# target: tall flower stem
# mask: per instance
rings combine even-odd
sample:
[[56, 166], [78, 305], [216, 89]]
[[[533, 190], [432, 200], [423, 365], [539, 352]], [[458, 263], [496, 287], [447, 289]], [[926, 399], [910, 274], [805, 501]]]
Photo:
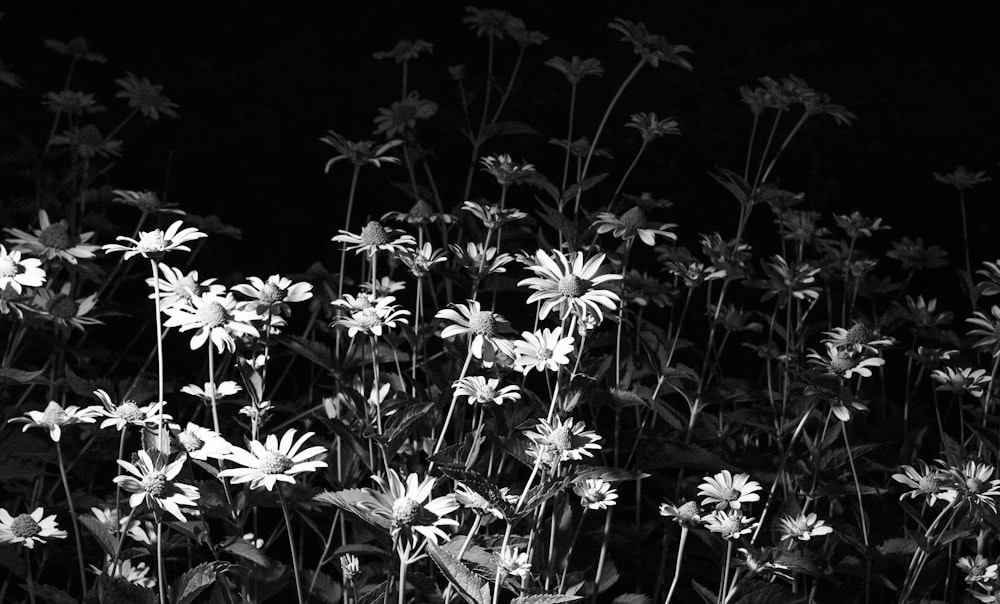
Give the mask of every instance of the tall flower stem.
[[300, 568], [298, 560], [298, 555], [295, 546], [291, 518], [286, 499], [280, 486], [277, 489], [281, 507], [283, 512], [289, 544], [298, 599], [299, 604], [305, 604], [304, 594], [300, 576]]
[[221, 434], [219, 418], [217, 410], [216, 389], [215, 380], [214, 346], [210, 340], [207, 344], [208, 370], [208, 381], [210, 401], [210, 405], [213, 422], [213, 428], [215, 432]]
[[[163, 330], [161, 308], [161, 302], [159, 282], [159, 270], [156, 261], [151, 258], [152, 277], [154, 292], [154, 299], [156, 334], [157, 373], [158, 395], [157, 401], [165, 407], [164, 394], [164, 384], [165, 376], [163, 352]], [[168, 451], [169, 447], [164, 444], [164, 432], [165, 426], [164, 411], [161, 406], [157, 431], [157, 448], [162, 451]]]
[[964, 255], [966, 267], [966, 274], [965, 279], [969, 289], [970, 302], [971, 302], [973, 311], [975, 311], [975, 303], [976, 299], [975, 292], [972, 286], [972, 278], [968, 231], [965, 198], [964, 192], [960, 190], [959, 193], [960, 204], [959, 204], [961, 216], [963, 233]]
[[[435, 456], [441, 449], [453, 416], [458, 396], [457, 393], [453, 393], [452, 398], [445, 421], [433, 450]], [[471, 343], [470, 342], [466, 358], [460, 374], [457, 380], [459, 381], [465, 377], [473, 355]], [[433, 468], [433, 461], [428, 471]]]
[[606, 511], [606, 517], [603, 531], [602, 540], [595, 577], [595, 587], [591, 599], [591, 603], [596, 603], [600, 590], [600, 585], [606, 559], [611, 525], [614, 507], [608, 507]]
[[87, 589], [87, 585], [82, 545], [79, 526], [65, 467], [64, 458], [61, 448], [60, 441], [55, 442], [60, 474], [64, 489], [70, 516], [74, 532], [74, 538], [77, 554], [78, 567], [81, 583], [81, 593], [86, 595]]
[[648, 145], [649, 141], [644, 138], [642, 143], [633, 160], [623, 175], [615, 191], [610, 200], [609, 212], [614, 212], [618, 198], [626, 182], [637, 165]]
[[689, 530], [688, 526], [682, 526], [674, 572], [670, 587], [667, 595], [664, 604], [670, 604], [676, 589], [679, 579], [682, 567], [683, 555]]
[[[348, 196], [344, 230], [349, 231], [358, 179], [361, 167], [361, 164], [354, 164]], [[337, 296], [338, 300], [343, 297], [344, 281], [344, 276], [346, 264], [346, 251], [347, 243], [342, 243], [340, 253], [340, 259], [338, 275], [338, 291]], [[340, 346], [341, 330], [337, 330], [335, 352], [339, 356], [340, 352]], [[339, 315], [340, 311], [338, 306], [337, 314]]]
[[166, 594], [166, 576], [164, 559], [163, 554], [163, 542], [162, 535], [163, 521], [161, 515], [157, 514], [155, 520], [156, 520], [157, 544], [157, 565], [159, 598], [160, 604], [168, 604], [169, 601]]
[[565, 558], [565, 562], [559, 584], [558, 593], [564, 593], [565, 582], [572, 554], [576, 543], [581, 533], [582, 529], [587, 513], [587, 508], [584, 507], [570, 543]]
[[398, 604], [405, 604], [406, 569], [407, 570], [409, 554], [409, 548], [404, 548], [404, 550], [399, 552], [399, 559], [398, 592]]
[[861, 490], [857, 472], [846, 430], [841, 430], [844, 441], [856, 491], [859, 508], [859, 513], [863, 538], [865, 546], [869, 547], [869, 536]]
[[732, 539], [727, 539], [726, 557], [722, 569], [722, 574], [717, 602], [721, 604], [726, 601], [726, 595], [729, 585], [728, 586], [729, 575], [728, 571], [732, 556], [733, 544]]
[[36, 601], [34, 591], [34, 578], [32, 577], [33, 573], [30, 557], [30, 550], [24, 547], [26, 571], [26, 589], [28, 593], [30, 602], [32, 604], [36, 604]]

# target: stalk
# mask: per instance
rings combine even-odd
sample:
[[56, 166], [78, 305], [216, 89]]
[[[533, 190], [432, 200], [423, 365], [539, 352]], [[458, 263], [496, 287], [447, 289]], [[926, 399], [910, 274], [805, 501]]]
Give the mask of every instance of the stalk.
[[300, 567], [298, 561], [298, 555], [295, 546], [290, 515], [287, 504], [286, 499], [280, 486], [276, 489], [278, 492], [279, 498], [285, 521], [293, 567], [298, 600], [299, 604], [305, 604], [304, 594], [300, 576]]
[[70, 517], [74, 532], [74, 539], [77, 552], [78, 569], [81, 582], [81, 593], [86, 594], [87, 590], [87, 586], [82, 545], [79, 526], [65, 468], [64, 458], [62, 452], [60, 442], [55, 442], [60, 475], [64, 488]]
[[683, 555], [689, 530], [687, 526], [682, 525], [677, 557], [674, 571], [674, 575], [667, 595], [664, 604], [670, 604], [676, 589], [679, 579], [682, 566]]

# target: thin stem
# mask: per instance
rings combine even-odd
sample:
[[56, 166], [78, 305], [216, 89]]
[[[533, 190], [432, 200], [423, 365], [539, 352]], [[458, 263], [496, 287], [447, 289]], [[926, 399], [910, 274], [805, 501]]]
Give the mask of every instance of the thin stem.
[[167, 604], [169, 601], [166, 594], [166, 576], [164, 559], [163, 554], [163, 546], [162, 531], [163, 523], [161, 515], [157, 514], [156, 517], [157, 539], [157, 565], [159, 598], [160, 604]]
[[36, 601], [34, 591], [34, 582], [32, 566], [30, 560], [30, 550], [26, 548], [23, 548], [25, 553], [26, 573], [26, 589], [28, 593], [30, 602], [32, 604], [36, 604]]
[[584, 507], [572, 538], [569, 544], [565, 560], [563, 571], [560, 579], [558, 593], [564, 593], [565, 582], [568, 571], [569, 565], [574, 548], [581, 532], [588, 509], [589, 508]]
[[722, 604], [726, 599], [726, 593], [728, 589], [728, 583], [729, 575], [728, 571], [731, 560], [733, 547], [733, 539], [727, 539], [727, 544], [725, 561], [722, 567], [722, 574], [719, 591], [717, 599], [718, 604]]
[[688, 526], [682, 526], [680, 539], [678, 547], [677, 559], [675, 564], [674, 575], [667, 595], [664, 604], [670, 604], [678, 584], [682, 565], [683, 555], [689, 530]]
[[[161, 303], [159, 281], [159, 269], [155, 260], [150, 259], [153, 280], [156, 333], [156, 340], [158, 396], [157, 401], [165, 407], [164, 394], [164, 384], [165, 376], [163, 350], [163, 329], [161, 311]], [[162, 451], [170, 449], [164, 446], [164, 431], [165, 427], [164, 410], [161, 406], [157, 432], [157, 449]]]
[[214, 346], [210, 340], [207, 343], [208, 369], [208, 381], [211, 410], [213, 421], [213, 428], [215, 432], [221, 434], [220, 425], [217, 409], [215, 379], [214, 352]]
[[862, 532], [866, 547], [869, 547], [869, 538], [867, 525], [862, 497], [861, 489], [849, 441], [846, 430], [841, 430], [848, 456], [857, 495]]
[[78, 562], [78, 567], [81, 583], [81, 593], [86, 594], [87, 590], [87, 585], [82, 545], [80, 534], [79, 525], [72, 496], [69, 485], [62, 452], [60, 442], [56, 441], [57, 458], [62, 482], [64, 487], [70, 517], [74, 532], [74, 539], [77, 552]]
[[300, 567], [298, 561], [298, 555], [295, 547], [291, 519], [286, 499], [280, 486], [277, 489], [284, 517], [291, 555], [298, 600], [299, 604], [305, 604], [304, 594], [300, 576]]

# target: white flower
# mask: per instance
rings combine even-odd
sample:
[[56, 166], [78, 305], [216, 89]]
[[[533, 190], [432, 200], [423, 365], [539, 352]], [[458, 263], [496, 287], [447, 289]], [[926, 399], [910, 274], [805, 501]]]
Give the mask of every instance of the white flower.
[[554, 329], [547, 328], [534, 332], [522, 332], [522, 339], [515, 342], [514, 349], [515, 356], [514, 365], [517, 371], [527, 374], [533, 369], [540, 371], [546, 370], [557, 371], [559, 367], [569, 363], [568, 355], [572, 353], [574, 340], [573, 336], [562, 337], [562, 330], [560, 326]]
[[167, 327], [178, 327], [181, 332], [197, 329], [189, 344], [192, 350], [199, 348], [210, 339], [220, 354], [225, 348], [231, 352], [235, 350], [235, 342], [233, 334], [259, 337], [259, 333], [249, 322], [256, 317], [255, 313], [239, 309], [236, 301], [231, 294], [223, 297], [209, 293], [190, 298], [191, 306], [178, 306], [163, 310], [170, 318], [163, 324]]
[[206, 237], [207, 235], [193, 227], [182, 228], [183, 222], [178, 220], [172, 223], [166, 230], [156, 229], [146, 232], [140, 232], [138, 240], [122, 236], [118, 236], [115, 240], [129, 243], [131, 245], [109, 244], [102, 246], [105, 252], [124, 252], [124, 259], [127, 260], [136, 255], [140, 255], [148, 259], [158, 259], [170, 251], [191, 251], [185, 244], [191, 241]]
[[39, 287], [43, 285], [46, 279], [46, 273], [41, 267], [41, 260], [34, 258], [22, 258], [19, 250], [12, 250], [8, 253], [6, 248], [0, 243], [0, 292], [9, 286], [16, 294], [22, 294], [22, 286], [31, 287]]
[[550, 453], [555, 455], [557, 461], [580, 460], [585, 456], [593, 457], [591, 450], [601, 450], [600, 444], [601, 436], [591, 430], [587, 430], [583, 421], [576, 422], [571, 418], [567, 418], [564, 422], [557, 417], [551, 422], [545, 419], [541, 419], [534, 429], [524, 433], [535, 445], [535, 450], [530, 452], [536, 455], [544, 453]]
[[48, 538], [63, 539], [67, 537], [66, 531], [59, 529], [55, 520], [56, 516], [52, 515], [45, 517], [43, 508], [38, 507], [30, 514], [23, 513], [13, 518], [6, 509], [0, 508], [0, 543], [7, 543], [22, 544], [29, 549], [33, 549], [36, 543], [44, 544]]
[[797, 516], [786, 515], [778, 521], [781, 534], [780, 540], [796, 539], [802, 541], [807, 541], [814, 537], [830, 534], [833, 532], [833, 528], [825, 524], [825, 521], [818, 519], [815, 513], [804, 514], [800, 512]]
[[583, 252], [577, 252], [570, 258], [554, 249], [551, 256], [542, 249], [536, 251], [533, 263], [525, 267], [537, 276], [521, 280], [517, 286], [526, 286], [536, 291], [527, 300], [528, 304], [541, 301], [538, 317], [543, 320], [551, 310], [559, 310], [559, 319], [565, 319], [571, 312], [579, 317], [589, 313], [603, 318], [603, 311], [613, 311], [620, 299], [617, 293], [601, 287], [607, 282], [621, 279], [621, 275], [612, 273], [600, 274], [606, 255], [600, 254], [585, 261]]
[[307, 432], [295, 440], [296, 429], [289, 429], [280, 440], [274, 435], [268, 435], [264, 443], [256, 440], [249, 441], [249, 451], [233, 445], [232, 452], [225, 458], [243, 467], [222, 470], [219, 474], [219, 478], [232, 477], [232, 484], [250, 483], [251, 490], [263, 487], [271, 491], [277, 482], [295, 483], [294, 475], [305, 472], [312, 472], [329, 464], [317, 458], [327, 453], [327, 448], [323, 446], [314, 446], [302, 449], [306, 441], [313, 436], [314, 432]]
[[711, 477], [704, 477], [704, 481], [699, 487], [698, 494], [704, 496], [701, 504], [706, 506], [715, 503], [717, 510], [724, 510], [728, 508], [735, 510], [740, 510], [742, 504], [759, 501], [760, 496], [755, 492], [761, 490], [761, 486], [758, 482], [749, 480], [749, 474], [743, 473], [734, 476], [730, 471], [724, 470]]
[[[101, 430], [112, 425], [120, 432], [129, 424], [139, 426], [159, 426], [163, 407], [163, 401], [140, 407], [134, 400], [128, 400], [116, 405], [106, 391], [99, 389], [93, 392], [102, 401], [103, 407], [93, 407], [94, 412], [105, 417], [100, 426]], [[172, 419], [169, 415], [163, 415], [163, 421]]]
[[611, 488], [610, 482], [600, 479], [587, 479], [581, 482], [578, 482], [574, 485], [573, 489], [576, 494], [581, 497], [581, 505], [591, 510], [605, 509], [610, 506], [616, 505], [618, 496], [616, 490]]
[[495, 352], [494, 339], [502, 333], [508, 333], [512, 331], [508, 321], [502, 316], [489, 310], [483, 310], [479, 302], [469, 299], [466, 304], [454, 304], [437, 312], [435, 318], [441, 319], [451, 322], [441, 331], [441, 338], [446, 339], [461, 335], [467, 335], [471, 338], [469, 344], [474, 357], [493, 359]]
[[500, 382], [499, 378], [488, 378], [481, 376], [470, 376], [454, 382], [452, 386], [457, 397], [466, 397], [469, 404], [485, 404], [494, 403], [501, 406], [505, 401], [512, 401], [521, 399], [520, 387], [516, 385], [499, 386]]
[[459, 506], [454, 495], [450, 494], [430, 499], [436, 478], [428, 477], [421, 481], [416, 473], [410, 473], [404, 483], [398, 473], [390, 469], [386, 478], [373, 476], [373, 480], [380, 486], [379, 490], [365, 488], [366, 492], [374, 498], [375, 502], [362, 502], [371, 513], [389, 521], [391, 534], [394, 538], [401, 537], [413, 544], [418, 534], [436, 545], [439, 540], [449, 539], [440, 526], [458, 526], [458, 522], [444, 516], [456, 510]]
[[205, 382], [203, 388], [193, 384], [189, 384], [181, 388], [181, 392], [197, 397], [205, 401], [211, 401], [213, 388], [216, 400], [217, 399], [233, 395], [241, 391], [241, 387], [233, 380], [228, 380], [215, 385], [211, 382]]
[[264, 316], [269, 311], [279, 314], [290, 314], [288, 303], [305, 301], [312, 297], [312, 285], [304, 282], [294, 283], [289, 279], [278, 275], [271, 275], [266, 282], [257, 277], [248, 277], [249, 284], [236, 285], [232, 289], [251, 299], [245, 304], [248, 309]]
[[509, 548], [505, 546], [498, 555], [498, 567], [501, 574], [506, 576], [513, 575], [523, 578], [527, 577], [530, 572], [531, 568], [527, 552], [521, 552], [516, 548]]
[[32, 229], [32, 234], [16, 228], [4, 229], [9, 233], [15, 236], [7, 241], [15, 244], [20, 248], [50, 260], [59, 258], [71, 264], [77, 264], [79, 259], [91, 259], [100, 247], [87, 243], [94, 236], [93, 232], [82, 233], [77, 237], [70, 234], [68, 222], [64, 219], [55, 223], [51, 222], [46, 210], [39, 210], [39, 229]]
[[720, 510], [712, 513], [707, 516], [703, 517], [704, 526], [712, 532], [718, 533], [725, 539], [737, 539], [742, 535], [752, 532], [756, 525], [751, 518], [746, 517], [736, 510], [724, 511]]
[[205, 461], [210, 458], [217, 459], [225, 459], [232, 451], [232, 445], [217, 432], [188, 422], [184, 430], [180, 430], [180, 426], [175, 424], [170, 427], [177, 432], [177, 440], [191, 459]]
[[146, 279], [147, 285], [154, 289], [149, 295], [149, 299], [155, 299], [157, 286], [160, 294], [161, 308], [167, 308], [185, 305], [191, 305], [191, 298], [207, 293], [221, 296], [225, 294], [226, 289], [223, 285], [215, 283], [216, 279], [212, 278], [200, 281], [198, 271], [193, 271], [186, 273], [162, 263], [158, 263], [160, 277], [156, 281], [151, 277]]
[[136, 508], [144, 502], [151, 510], [164, 510], [182, 522], [187, 521], [180, 506], [196, 506], [200, 494], [196, 487], [174, 481], [182, 469], [186, 456], [182, 454], [174, 461], [167, 464], [165, 458], [158, 456], [156, 463], [145, 450], [139, 450], [137, 463], [133, 464], [123, 460], [118, 460], [118, 464], [130, 474], [118, 476], [113, 480], [124, 490], [133, 494], [129, 498], [130, 507]]
[[27, 411], [23, 417], [18, 417], [7, 420], [11, 423], [25, 423], [23, 431], [34, 427], [38, 427], [47, 429], [51, 438], [55, 443], [60, 441], [62, 427], [79, 423], [92, 423], [96, 421], [94, 416], [95, 410], [89, 407], [81, 409], [74, 405], [64, 408], [55, 401], [51, 401], [46, 407], [44, 411]]

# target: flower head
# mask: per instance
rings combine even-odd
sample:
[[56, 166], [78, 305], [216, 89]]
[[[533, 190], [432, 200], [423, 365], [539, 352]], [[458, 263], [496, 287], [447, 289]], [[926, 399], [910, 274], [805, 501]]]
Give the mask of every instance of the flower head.
[[377, 221], [369, 221], [361, 230], [360, 234], [353, 234], [344, 230], [340, 230], [338, 235], [333, 237], [332, 241], [344, 243], [347, 249], [352, 250], [357, 254], [364, 252], [370, 257], [374, 256], [378, 251], [385, 251], [395, 254], [400, 254], [408, 251], [417, 244], [414, 238], [397, 229], [387, 228]]
[[17, 244], [17, 248], [24, 250], [32, 254], [50, 260], [58, 258], [71, 264], [77, 264], [79, 259], [88, 259], [93, 258], [99, 246], [88, 243], [95, 234], [91, 232], [82, 233], [78, 236], [72, 235], [69, 231], [69, 223], [65, 219], [54, 223], [50, 221], [48, 214], [45, 210], [39, 210], [39, 229], [32, 229], [31, 233], [15, 228], [4, 229], [14, 237], [7, 239], [9, 243]]
[[176, 111], [178, 105], [162, 94], [163, 85], [154, 85], [146, 78], [139, 78], [128, 71], [125, 77], [114, 80], [123, 89], [116, 93], [116, 97], [126, 99], [129, 107], [141, 111], [143, 115], [155, 121], [159, 119], [161, 113], [166, 116], [172, 118], [180, 117]]
[[987, 375], [986, 369], [978, 369], [964, 368], [958, 369], [947, 367], [943, 370], [934, 370], [931, 374], [931, 378], [939, 384], [934, 390], [969, 394], [974, 397], [981, 397], [991, 381], [991, 377]]
[[154, 283], [154, 277], [147, 278], [146, 282], [153, 290], [149, 295], [150, 299], [156, 299], [156, 290], [159, 290], [161, 308], [169, 308], [184, 305], [193, 305], [191, 299], [204, 293], [208, 293], [216, 295], [225, 295], [226, 289], [223, 285], [215, 283], [216, 279], [212, 278], [199, 281], [199, 275], [197, 271], [191, 271], [185, 274], [182, 270], [158, 263], [159, 275]]
[[14, 518], [6, 509], [0, 508], [0, 543], [9, 543], [20, 544], [29, 549], [33, 549], [36, 544], [44, 544], [48, 538], [65, 539], [67, 536], [67, 532], [58, 528], [55, 514], [45, 517], [43, 508], [38, 507], [31, 514], [23, 513]]
[[677, 226], [674, 224], [662, 224], [658, 226], [649, 224], [644, 211], [637, 206], [623, 213], [620, 217], [608, 212], [602, 212], [598, 214], [594, 223], [599, 234], [611, 232], [614, 237], [628, 241], [633, 241], [637, 236], [644, 243], [650, 246], [655, 245], [657, 236], [673, 241], [677, 239], [676, 235], [668, 230]]
[[133, 400], [126, 400], [117, 404], [113, 402], [110, 395], [101, 388], [93, 392], [102, 403], [104, 407], [97, 407], [93, 409], [97, 414], [105, 417], [100, 426], [102, 429], [113, 425], [119, 432], [129, 425], [154, 427], [160, 424], [161, 420], [167, 420], [171, 419], [169, 415], [163, 415], [163, 402], [152, 403], [141, 407]]
[[379, 115], [373, 120], [376, 125], [375, 134], [382, 134], [389, 138], [408, 134], [416, 128], [417, 120], [426, 120], [435, 115], [439, 106], [432, 100], [420, 98], [418, 91], [411, 91], [406, 97], [399, 101], [393, 102], [389, 108], [378, 108]]
[[512, 184], [518, 184], [536, 171], [534, 166], [529, 163], [515, 163], [509, 154], [502, 154], [498, 156], [489, 156], [481, 158], [480, 162], [483, 166], [483, 170], [489, 173], [496, 179], [498, 184], [505, 187]]
[[180, 220], [174, 222], [164, 231], [160, 229], [139, 233], [138, 239], [122, 236], [118, 236], [115, 240], [128, 243], [130, 245], [112, 244], [104, 245], [102, 249], [107, 253], [114, 252], [124, 252], [124, 259], [127, 260], [137, 255], [150, 259], [158, 259], [168, 252], [175, 251], [191, 251], [185, 243], [206, 237], [206, 234], [193, 227], [182, 228], [183, 224]]
[[248, 277], [249, 284], [241, 284], [234, 286], [233, 290], [245, 296], [250, 299], [244, 304], [246, 309], [253, 311], [260, 315], [269, 313], [289, 315], [291, 311], [287, 303], [301, 302], [311, 298], [313, 286], [305, 282], [293, 283], [290, 279], [277, 275], [272, 275], [265, 281], [257, 277]]
[[592, 450], [601, 450], [599, 442], [601, 438], [596, 432], [587, 429], [583, 421], [575, 422], [572, 418], [568, 418], [564, 421], [556, 417], [551, 422], [546, 419], [541, 419], [534, 429], [523, 433], [534, 443], [534, 450], [530, 452], [535, 455], [552, 455], [556, 461], [581, 460], [585, 457], [593, 457]]
[[0, 291], [9, 287], [15, 294], [22, 294], [22, 287], [39, 287], [43, 285], [46, 279], [45, 270], [41, 268], [41, 259], [27, 257], [23, 258], [20, 250], [14, 249], [9, 251], [0, 243]]
[[235, 336], [247, 335], [259, 337], [259, 332], [250, 323], [257, 315], [252, 312], [241, 309], [232, 294], [228, 294], [224, 297], [209, 293], [190, 298], [191, 306], [177, 306], [163, 310], [170, 318], [163, 324], [168, 327], [178, 327], [180, 332], [196, 330], [190, 342], [190, 348], [194, 351], [210, 340], [220, 354], [225, 348], [231, 352], [235, 350]]
[[545, 62], [545, 65], [557, 70], [565, 76], [571, 85], [577, 85], [584, 77], [593, 76], [599, 76], [603, 75], [604, 71], [599, 60], [594, 58], [581, 59], [575, 55], [568, 60], [559, 56], [554, 57]]
[[469, 376], [453, 383], [453, 388], [457, 397], [466, 397], [469, 404], [492, 404], [501, 405], [505, 402], [518, 400], [521, 398], [520, 387], [516, 385], [508, 385], [501, 388], [499, 378], [488, 378], [481, 376]]
[[749, 474], [741, 473], [734, 476], [729, 470], [724, 470], [712, 476], [703, 478], [704, 482], [699, 486], [698, 494], [703, 496], [702, 505], [707, 506], [714, 503], [717, 510], [724, 510], [729, 509], [740, 510], [742, 504], [759, 501], [760, 497], [756, 492], [762, 489], [758, 482], [750, 480]]
[[572, 313], [581, 316], [587, 313], [602, 317], [604, 310], [613, 311], [621, 298], [615, 292], [602, 288], [605, 283], [621, 279], [621, 275], [612, 273], [601, 274], [605, 257], [603, 253], [586, 260], [582, 252], [575, 253], [571, 258], [556, 249], [550, 255], [540, 248], [533, 257], [534, 263], [525, 267], [537, 276], [521, 280], [517, 286], [526, 286], [535, 291], [528, 299], [527, 303], [542, 302], [538, 315], [542, 320], [553, 310], [558, 310], [560, 320]]
[[179, 425], [171, 425], [171, 429], [176, 433], [177, 442], [190, 458], [202, 461], [210, 459], [226, 459], [232, 452], [232, 445], [217, 432], [189, 422], [182, 431]]
[[972, 556], [963, 556], [959, 558], [956, 566], [966, 574], [965, 579], [966, 583], [973, 584], [986, 584], [997, 580], [1000, 576], [1000, 566], [996, 563], [990, 563], [990, 560], [980, 554]]
[[55, 401], [51, 401], [43, 411], [27, 411], [24, 416], [10, 419], [9, 423], [25, 423], [23, 431], [32, 428], [44, 428], [48, 430], [51, 438], [54, 442], [60, 442], [61, 432], [63, 427], [80, 423], [95, 423], [95, 410], [91, 408], [83, 408], [73, 405], [64, 408]]
[[574, 336], [562, 337], [562, 328], [557, 326], [554, 330], [546, 328], [535, 332], [522, 332], [521, 338], [514, 343], [514, 367], [517, 371], [527, 374], [533, 369], [537, 371], [557, 371], [559, 367], [569, 363], [569, 355], [573, 350]]
[[345, 554], [340, 557], [340, 564], [343, 577], [345, 581], [353, 581], [360, 573], [360, 561], [354, 554]]
[[708, 515], [703, 518], [704, 526], [714, 533], [718, 533], [725, 539], [729, 539], [734, 540], [753, 531], [757, 523], [753, 522], [753, 519], [742, 515], [738, 510], [718, 510]]
[[971, 172], [963, 166], [957, 166], [952, 173], [945, 174], [933, 173], [933, 177], [937, 182], [951, 186], [958, 191], [966, 191], [978, 185], [990, 182], [991, 178], [983, 171], [979, 171]]
[[530, 574], [531, 567], [527, 552], [521, 552], [516, 548], [509, 548], [505, 546], [498, 555], [498, 572], [503, 576], [508, 576], [512, 575], [524, 578]]
[[800, 512], [797, 516], [786, 515], [779, 520], [779, 529], [781, 533], [780, 539], [783, 541], [790, 539], [794, 539], [802, 541], [808, 541], [813, 537], [826, 535], [833, 532], [833, 528], [826, 525], [823, 520], [818, 520], [815, 513], [804, 514]]
[[403, 144], [403, 140], [393, 139], [379, 146], [375, 141], [367, 140], [354, 142], [333, 131], [329, 130], [326, 136], [322, 137], [320, 141], [333, 147], [339, 154], [330, 159], [324, 167], [324, 172], [329, 172], [331, 167], [339, 161], [346, 159], [356, 166], [372, 165], [379, 169], [383, 163], [390, 164], [400, 164], [400, 158], [391, 155], [387, 155], [388, 151]]
[[601, 479], [586, 479], [575, 484], [573, 490], [581, 499], [581, 505], [586, 508], [593, 510], [606, 509], [610, 506], [614, 506], [618, 497], [617, 491], [611, 487], [610, 483]]
[[150, 510], [167, 512], [182, 522], [187, 521], [180, 506], [195, 506], [200, 496], [199, 491], [196, 487], [175, 481], [183, 466], [187, 456], [182, 454], [169, 464], [165, 457], [158, 455], [155, 462], [145, 450], [138, 450], [136, 464], [118, 459], [118, 464], [128, 473], [117, 476], [113, 481], [124, 490], [133, 494], [129, 498], [129, 505], [134, 508], [144, 503]]
[[399, 474], [390, 469], [385, 479], [376, 475], [373, 480], [379, 485], [379, 489], [364, 489], [375, 501], [365, 504], [374, 515], [389, 521], [391, 535], [413, 545], [419, 535], [436, 545], [441, 540], [449, 539], [441, 527], [458, 525], [457, 521], [444, 517], [460, 507], [453, 494], [432, 498], [432, 491], [437, 479], [428, 476], [421, 481], [417, 474], [411, 472], [404, 481]]
[[659, 507], [659, 512], [661, 516], [671, 519], [682, 526], [689, 528], [700, 525], [701, 519], [701, 513], [698, 504], [693, 501], [689, 501], [677, 506], [667, 503], [662, 503]]
[[329, 465], [319, 458], [326, 455], [327, 449], [323, 446], [314, 446], [302, 449], [307, 440], [313, 436], [314, 432], [308, 432], [295, 439], [296, 429], [290, 429], [279, 439], [274, 435], [268, 435], [264, 443], [252, 439], [249, 443], [249, 450], [233, 445], [232, 452], [225, 458], [242, 467], [221, 470], [219, 478], [232, 477], [232, 484], [250, 483], [251, 490], [263, 487], [271, 492], [278, 481], [295, 484], [295, 475], [304, 472], [311, 472]]
[[437, 312], [435, 317], [450, 322], [441, 332], [441, 338], [447, 339], [462, 335], [468, 336], [470, 349], [474, 357], [481, 359], [485, 357], [492, 359], [496, 351], [494, 344], [495, 338], [512, 332], [509, 322], [500, 314], [487, 310], [483, 310], [481, 304], [474, 300], [468, 300], [466, 304], [454, 304]]

